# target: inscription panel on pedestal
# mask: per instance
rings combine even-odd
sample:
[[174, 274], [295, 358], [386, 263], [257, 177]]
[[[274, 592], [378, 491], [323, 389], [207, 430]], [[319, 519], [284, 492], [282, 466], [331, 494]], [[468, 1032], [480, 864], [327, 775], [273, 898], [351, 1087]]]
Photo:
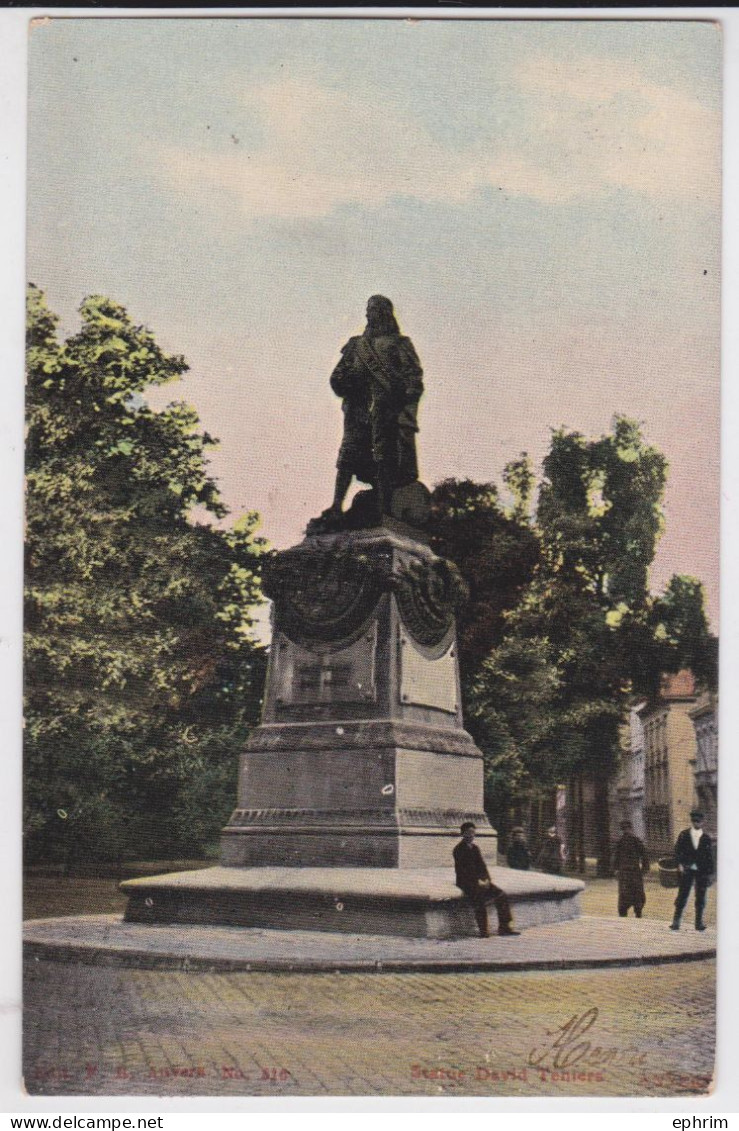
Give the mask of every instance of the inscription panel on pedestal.
[[290, 640], [282, 633], [275, 642], [278, 652], [273, 667], [275, 683], [274, 692], [277, 705], [303, 705], [374, 701], [376, 697], [375, 660], [377, 625], [373, 622], [355, 643], [343, 649], [309, 649]]
[[401, 703], [422, 707], [428, 707], [452, 714], [457, 714], [458, 706], [455, 649], [453, 641], [441, 655], [431, 658], [418, 648], [409, 633], [400, 629], [398, 639], [400, 676], [399, 695]]

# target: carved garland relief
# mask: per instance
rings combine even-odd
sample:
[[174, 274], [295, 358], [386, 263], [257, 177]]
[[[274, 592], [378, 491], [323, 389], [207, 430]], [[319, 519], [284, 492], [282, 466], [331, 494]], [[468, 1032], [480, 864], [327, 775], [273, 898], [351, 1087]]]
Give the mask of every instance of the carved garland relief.
[[292, 641], [309, 648], [317, 643], [344, 646], [359, 635], [372, 614], [385, 589], [392, 562], [389, 554], [369, 556], [347, 549], [308, 550], [299, 549], [278, 555], [265, 567], [263, 584], [266, 595], [275, 601], [275, 627]]
[[392, 592], [395, 596], [403, 623], [414, 639], [426, 648], [439, 646], [453, 626], [455, 612], [466, 596], [466, 586], [455, 566], [443, 559], [404, 555], [394, 561], [392, 551], [383, 549], [370, 554], [359, 552], [356, 546], [340, 548], [300, 548], [277, 555], [264, 568], [264, 592], [275, 601], [275, 627], [292, 641], [307, 648], [321, 646], [346, 647], [360, 635], [384, 592]]

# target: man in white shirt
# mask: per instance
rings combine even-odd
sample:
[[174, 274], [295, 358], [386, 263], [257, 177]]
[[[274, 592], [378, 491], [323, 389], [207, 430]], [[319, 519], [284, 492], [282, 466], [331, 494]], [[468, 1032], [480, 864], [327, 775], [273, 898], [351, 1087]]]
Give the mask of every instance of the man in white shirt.
[[692, 886], [695, 882], [695, 929], [701, 931], [706, 929], [703, 919], [707, 889], [713, 879], [715, 869], [711, 837], [703, 829], [704, 814], [697, 808], [690, 812], [691, 827], [681, 832], [677, 839], [674, 852], [680, 874], [680, 881], [671, 930], [679, 930], [681, 917], [689, 897]]

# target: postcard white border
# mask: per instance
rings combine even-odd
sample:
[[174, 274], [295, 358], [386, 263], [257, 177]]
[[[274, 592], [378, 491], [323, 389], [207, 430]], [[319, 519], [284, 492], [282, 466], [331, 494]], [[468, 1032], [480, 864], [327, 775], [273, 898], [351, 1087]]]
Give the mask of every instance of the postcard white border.
[[[358, 9], [180, 8], [158, 9], [26, 8], [0, 11], [0, 310], [0, 370], [3, 392], [0, 419], [0, 476], [4, 497], [0, 520], [0, 730], [4, 740], [0, 765], [0, 792], [4, 800], [0, 837], [0, 905], [4, 910], [0, 947], [0, 1111], [18, 1113], [249, 1113], [251, 1123], [261, 1113], [277, 1113], [408, 1112], [446, 1117], [456, 1125], [462, 1111], [480, 1119], [491, 1113], [548, 1113], [561, 1125], [565, 1113], [665, 1113], [660, 1125], [672, 1126], [670, 1116], [739, 1113], [739, 977], [734, 959], [739, 938], [739, 900], [733, 898], [734, 874], [739, 871], [739, 756], [733, 748], [739, 733], [739, 696], [734, 689], [739, 676], [739, 581], [734, 582], [739, 548], [739, 323], [736, 313], [739, 296], [739, 146], [736, 123], [739, 118], [739, 10], [735, 8], [690, 8], [444, 9], [417, 7], [386, 9], [369, 7]], [[156, 1099], [152, 1097], [29, 1097], [20, 1088], [20, 885], [21, 597], [22, 575], [23, 313], [25, 249], [26, 52], [28, 21], [46, 16], [87, 18], [222, 17], [297, 18], [301, 17], [479, 19], [648, 19], [717, 20], [724, 29], [724, 195], [722, 377], [722, 588], [721, 599], [720, 806], [719, 981], [717, 1084], [711, 1097], [682, 1099], [548, 1097], [543, 1099], [384, 1097], [357, 1099], [344, 1097]]]

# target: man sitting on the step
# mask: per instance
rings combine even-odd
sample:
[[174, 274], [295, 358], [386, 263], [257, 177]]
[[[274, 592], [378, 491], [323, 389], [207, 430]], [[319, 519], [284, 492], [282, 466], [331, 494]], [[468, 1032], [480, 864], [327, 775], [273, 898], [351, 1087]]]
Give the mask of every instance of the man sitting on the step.
[[453, 854], [455, 867], [456, 883], [472, 904], [481, 937], [490, 937], [487, 904], [494, 901], [498, 917], [498, 936], [516, 936], [521, 933], [511, 928], [512, 916], [508, 899], [505, 893], [493, 883], [479, 848], [474, 842], [476, 827], [473, 821], [466, 821], [461, 826], [462, 840], [454, 847]]

